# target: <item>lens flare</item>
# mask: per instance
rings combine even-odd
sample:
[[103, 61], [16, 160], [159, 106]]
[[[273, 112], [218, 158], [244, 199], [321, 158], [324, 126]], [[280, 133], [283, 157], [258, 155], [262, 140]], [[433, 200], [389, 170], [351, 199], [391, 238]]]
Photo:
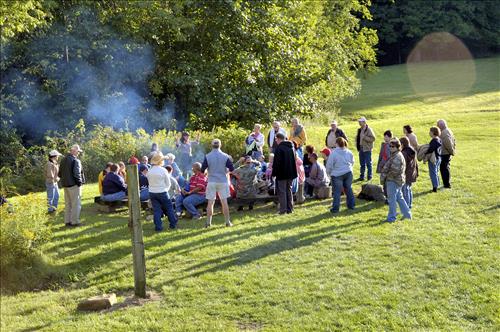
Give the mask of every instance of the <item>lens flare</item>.
[[474, 60], [472, 55], [462, 41], [455, 36], [447, 32], [436, 32], [425, 36], [422, 40], [419, 41], [409, 55], [406, 62], [409, 79], [415, 93], [422, 96], [435, 96], [445, 94], [462, 94], [470, 91], [476, 80], [476, 72]]

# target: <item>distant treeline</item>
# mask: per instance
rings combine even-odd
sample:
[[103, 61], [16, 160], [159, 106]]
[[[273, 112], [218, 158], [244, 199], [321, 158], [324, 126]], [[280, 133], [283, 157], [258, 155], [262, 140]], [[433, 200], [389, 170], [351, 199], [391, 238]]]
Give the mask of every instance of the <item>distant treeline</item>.
[[500, 6], [498, 1], [466, 0], [373, 0], [370, 10], [373, 20], [365, 20], [363, 25], [377, 30], [379, 40], [377, 56], [379, 65], [387, 65], [405, 63], [409, 54], [418, 41], [429, 33], [446, 31], [453, 34], [462, 40], [474, 57], [481, 57], [490, 56], [498, 53], [498, 47], [500, 43]]

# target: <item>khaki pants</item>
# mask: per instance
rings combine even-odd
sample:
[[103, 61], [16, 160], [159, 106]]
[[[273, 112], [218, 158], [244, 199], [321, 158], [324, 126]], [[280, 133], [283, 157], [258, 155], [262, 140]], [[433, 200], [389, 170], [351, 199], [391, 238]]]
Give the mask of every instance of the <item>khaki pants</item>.
[[76, 225], [80, 223], [81, 200], [82, 192], [81, 188], [76, 185], [71, 187], [64, 187], [65, 209], [65, 224], [69, 224]]

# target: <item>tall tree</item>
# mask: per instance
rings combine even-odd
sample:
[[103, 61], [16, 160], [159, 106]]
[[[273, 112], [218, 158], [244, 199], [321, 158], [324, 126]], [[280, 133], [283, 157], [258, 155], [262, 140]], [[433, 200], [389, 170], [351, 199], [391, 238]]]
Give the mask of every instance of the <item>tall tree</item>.
[[483, 56], [497, 53], [500, 42], [500, 37], [498, 33], [500, 26], [498, 18], [500, 14], [500, 8], [497, 1], [485, 0], [481, 1], [471, 0], [374, 0], [371, 9], [373, 21], [366, 21], [363, 25], [377, 30], [380, 39], [378, 57], [380, 65], [405, 62], [408, 55], [417, 42], [426, 35], [435, 32], [449, 32], [463, 40], [475, 56]]

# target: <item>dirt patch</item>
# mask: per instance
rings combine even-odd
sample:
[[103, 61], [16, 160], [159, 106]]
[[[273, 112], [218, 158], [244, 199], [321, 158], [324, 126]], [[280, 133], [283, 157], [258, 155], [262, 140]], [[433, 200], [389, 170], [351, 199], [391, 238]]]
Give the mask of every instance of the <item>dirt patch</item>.
[[110, 308], [99, 312], [103, 313], [107, 313], [112, 312], [118, 310], [125, 309], [129, 307], [141, 306], [151, 302], [159, 301], [162, 299], [161, 295], [153, 291], [151, 291], [146, 294], [147, 298], [142, 298], [136, 297], [133, 293], [123, 294], [121, 295], [126, 297], [124, 300], [117, 303]]
[[262, 330], [264, 326], [262, 323], [256, 322], [244, 322], [238, 321], [240, 322], [236, 322], [237, 328], [241, 331], [258, 331]]

